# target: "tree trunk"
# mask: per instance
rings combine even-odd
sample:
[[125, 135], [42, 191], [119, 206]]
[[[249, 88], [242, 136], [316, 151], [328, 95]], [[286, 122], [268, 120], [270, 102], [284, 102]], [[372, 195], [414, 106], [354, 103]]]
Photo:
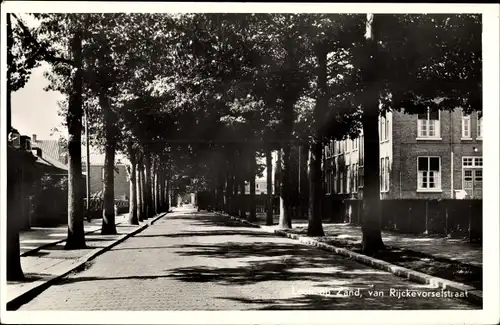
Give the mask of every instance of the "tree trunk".
[[152, 196], [153, 208], [154, 214], [158, 214], [158, 198], [157, 193], [158, 195], [158, 162], [156, 158], [152, 160]]
[[241, 218], [244, 219], [246, 218], [246, 201], [245, 180], [242, 178], [240, 178], [239, 182], [240, 192], [240, 196], [239, 194], [240, 200], [240, 205], [239, 203], [240, 208], [239, 209]]
[[130, 160], [131, 167], [130, 180], [129, 209], [129, 223], [133, 225], [138, 225], [139, 221], [137, 211], [138, 202], [137, 197], [137, 167], [136, 156], [130, 141], [128, 144], [128, 149]]
[[165, 191], [165, 179], [164, 172], [165, 172], [163, 168], [161, 168], [159, 172], [159, 189], [158, 187], [159, 195], [159, 209], [161, 212], [165, 212], [165, 199], [164, 195]]
[[377, 18], [372, 14], [367, 14], [366, 35], [365, 33], [366, 41], [364, 53], [365, 55], [361, 72], [363, 83], [369, 85], [364, 89], [363, 100], [363, 108], [362, 119], [364, 138], [365, 159], [364, 178], [363, 201], [362, 226], [362, 252], [371, 255], [386, 247], [382, 241], [381, 230], [380, 191], [379, 165], [380, 147], [378, 128], [378, 117], [379, 89], [377, 85], [377, 76], [379, 68], [375, 61], [377, 58], [377, 46], [375, 36], [375, 29], [374, 22]]
[[266, 225], [273, 225], [273, 190], [272, 175], [273, 171], [272, 164], [272, 152], [271, 150], [268, 146], [266, 149], [266, 166], [267, 188], [267, 198], [266, 221]]
[[140, 158], [137, 163], [137, 214], [139, 222], [142, 222], [144, 219], [144, 196], [143, 175], [143, 170], [142, 159]]
[[274, 172], [274, 191], [275, 195], [280, 195], [281, 174], [282, 160], [282, 153], [280, 148], [277, 152], [276, 168]]
[[104, 210], [103, 214], [101, 234], [106, 235], [112, 235], [117, 234], [115, 222], [115, 200], [114, 189], [115, 159], [116, 137], [113, 114], [109, 105], [108, 99], [101, 95], [99, 99], [104, 114], [106, 139], [105, 148], [105, 162], [103, 191], [104, 193]]
[[[11, 121], [11, 96], [12, 90], [11, 81], [12, 79], [11, 74], [11, 70], [7, 68], [7, 76], [6, 107], [7, 133], [7, 137], [11, 130], [12, 126]], [[13, 42], [13, 37], [11, 21], [11, 14], [7, 12], [6, 16], [7, 20], [7, 67], [13, 67], [13, 56], [12, 52]]]
[[7, 162], [8, 167], [7, 180], [7, 266], [7, 281], [16, 281], [24, 279], [24, 274], [21, 267], [20, 250], [19, 233], [21, 226], [22, 218], [20, 218], [22, 209], [22, 198], [26, 195], [23, 191], [24, 173], [22, 169], [27, 167], [25, 162], [29, 156], [25, 152], [8, 147]]
[[[21, 266], [19, 234], [20, 227], [17, 223], [18, 219], [17, 217], [18, 195], [18, 187], [17, 185], [19, 177], [11, 171], [20, 163], [15, 156], [15, 151], [7, 147], [7, 171], [7, 233], [7, 258], [6, 269], [7, 281], [18, 281], [24, 279], [24, 274]], [[7, 59], [8, 67], [12, 67], [13, 59], [12, 52], [13, 38], [11, 24], [11, 16], [7, 12]], [[7, 76], [7, 136], [11, 130], [11, 73], [8, 69]]]
[[317, 139], [313, 138], [311, 147], [309, 163], [310, 165], [309, 192], [310, 196], [309, 201], [309, 214], [307, 236], [324, 236], [324, 233], [322, 225], [321, 204], [322, 196], [323, 195], [321, 177], [322, 142], [318, 141]]
[[65, 249], [81, 249], [86, 248], [84, 226], [84, 218], [82, 184], [81, 144], [82, 124], [83, 109], [82, 108], [82, 60], [81, 56], [82, 46], [82, 39], [81, 32], [76, 32], [72, 40], [71, 49], [76, 69], [73, 79], [73, 88], [69, 100], [69, 104], [67, 116], [68, 138], [68, 232]]
[[255, 198], [256, 192], [256, 188], [255, 190], [256, 184], [256, 152], [252, 150], [252, 154], [250, 158], [250, 185], [249, 183], [250, 189], [250, 208], [248, 220], [251, 221], [255, 221], [257, 220], [256, 215], [256, 201], [255, 203], [256, 197]]
[[225, 194], [226, 198], [225, 211], [227, 214], [231, 214], [232, 210], [232, 186], [233, 188], [232, 179], [232, 175], [230, 169], [226, 177], [226, 183]]
[[[309, 197], [309, 186], [310, 186], [308, 178], [308, 173], [309, 147], [309, 143], [305, 142], [300, 145], [299, 170], [299, 181], [300, 203], [301, 210], [300, 212], [303, 217], [308, 217]], [[303, 141], [308, 141], [307, 139]]]
[[289, 229], [293, 226], [291, 221], [292, 213], [292, 205], [291, 198], [292, 190], [291, 173], [292, 169], [291, 162], [291, 144], [290, 142], [293, 129], [293, 108], [294, 102], [287, 100], [285, 104], [283, 121], [285, 129], [286, 139], [283, 144], [283, 169], [281, 175], [281, 181], [280, 196], [282, 200], [282, 203], [280, 207], [280, 214], [279, 227], [283, 229]]
[[151, 171], [152, 164], [151, 159], [151, 154], [147, 151], [145, 158], [145, 200], [146, 214], [146, 218], [151, 218], [153, 215], [153, 209], [152, 192]]
[[310, 157], [310, 200], [309, 204], [310, 208], [309, 212], [307, 236], [324, 236], [322, 224], [322, 216], [321, 205], [323, 197], [322, 168], [321, 169], [323, 154], [322, 156], [323, 149], [322, 132], [321, 128], [328, 104], [327, 101], [327, 48], [324, 44], [318, 44], [316, 51], [318, 62], [318, 96], [314, 110], [314, 134], [312, 138]]

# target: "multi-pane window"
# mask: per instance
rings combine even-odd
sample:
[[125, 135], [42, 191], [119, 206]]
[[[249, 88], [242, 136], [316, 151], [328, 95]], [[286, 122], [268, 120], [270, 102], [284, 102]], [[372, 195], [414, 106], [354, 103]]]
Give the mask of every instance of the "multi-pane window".
[[380, 137], [380, 141], [382, 142], [386, 140], [387, 140], [388, 136], [387, 131], [387, 126], [386, 119], [385, 117], [381, 117], [380, 120], [380, 131], [379, 133]]
[[389, 170], [389, 157], [386, 157], [381, 159], [381, 191], [384, 192], [388, 192], [389, 190], [389, 182], [390, 184], [389, 175], [390, 175]]
[[463, 182], [462, 189], [466, 191], [468, 195], [472, 198], [478, 198], [482, 197], [482, 192], [483, 170], [482, 172], [483, 164], [483, 157], [463, 157], [462, 160]]
[[474, 161], [472, 157], [464, 157], [463, 160], [463, 166], [473, 166]]
[[477, 128], [477, 138], [482, 138], [482, 114], [480, 113], [478, 113]]
[[335, 172], [333, 175], [333, 187], [334, 193], [338, 193], [337, 188], [337, 175]]
[[340, 179], [339, 188], [339, 193], [342, 194], [343, 194], [343, 187], [344, 173], [342, 172], [340, 172], [340, 174], [339, 181]]
[[462, 138], [471, 138], [471, 122], [470, 115], [465, 115], [465, 113], [462, 117]]
[[364, 164], [364, 136], [362, 135], [361, 134], [360, 139], [359, 158], [359, 162], [360, 166], [363, 166]]
[[346, 186], [346, 193], [350, 193], [351, 188], [350, 190], [351, 185], [350, 180], [351, 182], [351, 166], [347, 166], [346, 171], [346, 179], [347, 177]]
[[466, 167], [482, 167], [483, 165], [483, 158], [481, 157], [463, 157], [463, 166]]
[[418, 183], [417, 190], [441, 190], [441, 178], [440, 161], [440, 157], [418, 157], [418, 175], [417, 179]]
[[358, 189], [358, 166], [357, 164], [353, 164], [352, 166], [353, 174], [353, 193], [356, 193]]
[[384, 191], [385, 175], [385, 159], [383, 158], [381, 158], [380, 163], [380, 170], [379, 168], [380, 174], [380, 191]]
[[384, 118], [386, 122], [385, 133], [385, 139], [388, 140], [389, 138], [390, 131], [389, 124], [389, 119], [385, 118]]
[[440, 138], [440, 124], [439, 115], [440, 115], [438, 110], [428, 110], [427, 113], [422, 114], [418, 114], [418, 119], [417, 123], [418, 135], [419, 138]]

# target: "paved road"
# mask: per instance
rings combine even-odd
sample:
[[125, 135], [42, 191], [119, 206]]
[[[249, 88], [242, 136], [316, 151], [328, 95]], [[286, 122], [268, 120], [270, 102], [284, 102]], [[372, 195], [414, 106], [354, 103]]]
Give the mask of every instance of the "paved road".
[[[186, 209], [168, 215], [152, 226], [92, 261], [85, 270], [73, 275], [54, 285], [19, 310], [244, 310], [267, 309], [462, 309], [477, 308], [462, 299], [440, 298], [399, 298], [389, 296], [392, 288], [394, 293], [412, 290], [416, 294], [435, 292], [431, 288], [406, 281], [389, 273], [380, 271], [318, 249], [299, 244], [291, 239], [272, 236], [258, 229], [247, 227], [219, 216]], [[384, 296], [369, 296], [375, 292], [383, 291]]]

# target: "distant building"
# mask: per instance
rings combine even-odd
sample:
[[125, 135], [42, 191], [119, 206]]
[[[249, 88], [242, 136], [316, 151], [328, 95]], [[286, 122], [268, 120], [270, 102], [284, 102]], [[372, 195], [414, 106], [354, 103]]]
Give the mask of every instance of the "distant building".
[[[121, 164], [117, 164], [115, 167], [114, 190], [115, 199], [119, 199], [124, 200], [129, 197], [129, 184], [127, 170], [125, 165]], [[90, 191], [92, 195], [98, 192], [103, 191], [104, 173], [104, 164], [90, 164]], [[85, 161], [82, 165], [82, 170], [86, 176], [86, 166]]]
[[[379, 120], [380, 153], [379, 160], [381, 191], [382, 199], [409, 199], [482, 198], [483, 165], [482, 148], [482, 118], [477, 112], [470, 115], [464, 115], [461, 109], [452, 112], [446, 111], [430, 112], [426, 114], [412, 115], [401, 112], [389, 112], [386, 117]], [[325, 191], [328, 196], [350, 198], [362, 198], [363, 184], [364, 159], [363, 134], [359, 138], [340, 141], [333, 141], [325, 147]]]
[[[257, 178], [255, 184], [255, 194], [258, 195], [262, 195], [267, 194], [267, 180], [264, 178]], [[245, 187], [245, 192], [246, 194], [250, 194], [250, 186], [249, 182], [246, 182]], [[274, 184], [273, 187], [274, 189]]]

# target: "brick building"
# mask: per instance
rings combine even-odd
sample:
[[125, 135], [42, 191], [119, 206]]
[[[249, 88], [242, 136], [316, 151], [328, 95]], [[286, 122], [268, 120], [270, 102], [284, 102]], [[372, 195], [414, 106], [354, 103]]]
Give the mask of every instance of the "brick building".
[[[390, 112], [379, 120], [381, 199], [421, 199], [482, 198], [482, 140], [481, 136], [482, 120], [479, 113], [474, 113], [469, 116], [464, 116], [462, 110], [458, 109], [452, 112], [446, 111], [430, 112], [426, 114], [412, 115], [401, 112]], [[333, 141], [325, 147], [325, 191], [327, 196], [346, 198], [362, 198], [364, 164], [363, 135], [358, 138], [339, 141]]]
[[[114, 190], [115, 198], [116, 199], [126, 200], [129, 196], [129, 186], [127, 170], [125, 165], [117, 164], [115, 167]], [[90, 164], [90, 185], [91, 195], [95, 193], [103, 190], [104, 168], [104, 164]], [[86, 166], [84, 161], [81, 166], [83, 171], [86, 175]]]

